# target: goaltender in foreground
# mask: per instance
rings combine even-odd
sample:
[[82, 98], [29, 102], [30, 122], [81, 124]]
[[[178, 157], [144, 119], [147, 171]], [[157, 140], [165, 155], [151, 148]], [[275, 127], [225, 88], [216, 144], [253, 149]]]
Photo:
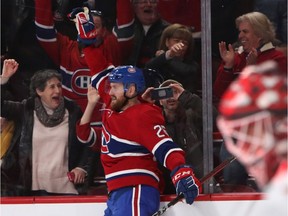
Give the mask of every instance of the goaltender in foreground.
[[277, 63], [273, 61], [269, 61], [257, 66], [252, 66], [246, 67], [237, 80], [235, 80], [224, 94], [219, 107], [220, 115], [218, 119], [218, 126], [224, 138], [228, 151], [235, 156], [245, 167], [250, 175], [254, 177], [259, 187], [265, 192], [265, 197], [268, 201], [264, 208], [251, 208], [248, 214], [252, 216], [267, 215], [287, 216], [288, 186], [287, 159], [287, 135], [288, 127], [287, 106], [288, 100], [287, 93], [287, 76], [280, 73]]

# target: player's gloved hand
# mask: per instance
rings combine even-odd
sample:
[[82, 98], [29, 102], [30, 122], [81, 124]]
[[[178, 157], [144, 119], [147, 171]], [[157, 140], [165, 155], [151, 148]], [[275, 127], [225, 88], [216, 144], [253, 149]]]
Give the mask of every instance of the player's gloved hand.
[[85, 45], [89, 45], [94, 44], [97, 40], [97, 34], [93, 20], [93, 18], [88, 7], [80, 7], [73, 9], [71, 13], [68, 14], [68, 18], [73, 21], [75, 22], [78, 33], [78, 41], [84, 44]]
[[186, 202], [191, 205], [194, 201], [194, 199], [198, 196], [202, 189], [200, 181], [196, 178], [191, 167], [187, 165], [183, 165], [176, 167], [171, 173], [172, 182], [173, 182], [176, 189], [177, 196], [178, 195], [183, 192]]

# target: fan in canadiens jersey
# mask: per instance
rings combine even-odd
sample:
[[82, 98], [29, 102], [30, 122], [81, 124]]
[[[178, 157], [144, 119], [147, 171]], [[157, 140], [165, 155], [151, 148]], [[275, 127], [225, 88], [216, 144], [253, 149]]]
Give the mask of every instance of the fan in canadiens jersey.
[[[160, 184], [161, 175], [157, 165], [157, 161], [166, 167], [171, 170], [171, 177], [176, 189], [177, 194], [183, 193], [187, 203], [192, 204], [201, 190], [201, 184], [195, 176], [191, 166], [185, 164], [184, 152], [172, 140], [167, 133], [164, 126], [165, 122], [160, 107], [152, 104], [141, 101], [140, 97], [145, 89], [145, 81], [142, 70], [133, 66], [128, 65], [115, 67], [107, 61], [103, 55], [103, 51], [100, 47], [96, 47], [87, 42], [87, 46], [83, 50], [86, 60], [91, 71], [92, 85], [88, 89], [88, 104], [81, 120], [77, 127], [77, 133], [83, 143], [92, 136], [97, 136], [97, 139], [102, 139], [101, 152], [101, 161], [104, 168], [109, 195], [105, 212], [105, 216], [111, 215], [124, 216], [151, 215], [159, 209], [160, 199]], [[102, 122], [103, 126], [102, 133], [96, 135], [89, 131], [89, 122], [94, 106], [101, 97], [105, 105], [102, 111]], [[87, 16], [80, 11], [76, 16], [76, 22], [78, 22], [79, 37], [86, 38], [89, 34], [85, 29], [91, 29], [91, 26], [87, 27], [88, 22], [82, 22]]]

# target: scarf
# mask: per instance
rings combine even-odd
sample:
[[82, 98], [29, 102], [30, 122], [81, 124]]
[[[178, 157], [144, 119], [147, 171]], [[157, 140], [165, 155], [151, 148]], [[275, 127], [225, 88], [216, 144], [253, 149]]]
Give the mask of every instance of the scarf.
[[45, 126], [48, 127], [53, 127], [61, 123], [63, 120], [65, 112], [64, 101], [62, 97], [61, 100], [60, 104], [54, 111], [52, 115], [49, 115], [43, 105], [40, 99], [41, 98], [36, 97], [35, 100], [35, 107], [36, 115], [41, 123]]

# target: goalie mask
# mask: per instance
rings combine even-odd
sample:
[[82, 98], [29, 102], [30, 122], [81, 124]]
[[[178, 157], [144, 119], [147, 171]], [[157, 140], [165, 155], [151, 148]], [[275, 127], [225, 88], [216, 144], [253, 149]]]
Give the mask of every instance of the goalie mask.
[[278, 71], [277, 66], [275, 62], [270, 61], [256, 66], [247, 66], [237, 79], [229, 87], [223, 96], [219, 105], [219, 111], [220, 115], [217, 121], [218, 127], [222, 134], [227, 148], [229, 152], [236, 156], [239, 161], [248, 168], [248, 172], [255, 177], [259, 186], [263, 187], [273, 175], [277, 167], [279, 162], [282, 158], [287, 156], [287, 133], [288, 127], [287, 120], [287, 77], [282, 75]]

